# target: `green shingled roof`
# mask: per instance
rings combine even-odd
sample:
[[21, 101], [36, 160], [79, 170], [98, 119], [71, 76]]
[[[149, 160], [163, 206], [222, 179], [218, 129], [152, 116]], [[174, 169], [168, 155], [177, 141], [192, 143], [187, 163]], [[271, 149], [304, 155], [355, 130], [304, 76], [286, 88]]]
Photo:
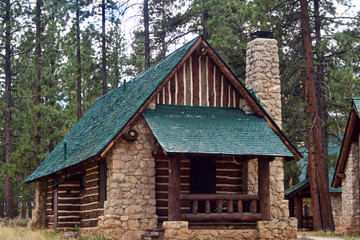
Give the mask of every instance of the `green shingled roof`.
[[[130, 119], [139, 109], [161, 83], [170, 73], [181, 60], [199, 38], [199, 36], [171, 54], [167, 57], [142, 73], [125, 85], [127, 87], [120, 87], [98, 99], [48, 156], [44, 160], [38, 167], [25, 181], [31, 181], [51, 174], [63, 169], [79, 163], [89, 158], [100, 154], [103, 150], [120, 131]], [[64, 160], [64, 144], [65, 140], [67, 144], [67, 153], [66, 160]]]
[[241, 109], [235, 108], [203, 107], [196, 107], [172, 105], [157, 105], [155, 110], [148, 109], [143, 112], [143, 116], [160, 144], [167, 153], [196, 153], [216, 154], [249, 155], [276, 156], [292, 157], [293, 155], [269, 126], [264, 119], [252, 114], [245, 114]]
[[[285, 197], [293, 193], [309, 184], [310, 184], [310, 180], [311, 179], [307, 178], [306, 179], [295, 185], [286, 190], [285, 189], [284, 195]], [[336, 188], [331, 187], [331, 183], [335, 172], [334, 170], [330, 170], [329, 173], [329, 192], [332, 193], [342, 193], [342, 187]]]

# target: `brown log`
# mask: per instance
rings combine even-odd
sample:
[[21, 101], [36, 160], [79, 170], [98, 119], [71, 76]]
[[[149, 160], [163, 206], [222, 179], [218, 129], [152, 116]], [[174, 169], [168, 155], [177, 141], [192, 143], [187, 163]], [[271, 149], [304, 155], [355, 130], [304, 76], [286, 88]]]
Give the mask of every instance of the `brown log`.
[[163, 103], [168, 104], [169, 104], [169, 97], [170, 99], [169, 92], [169, 87], [168, 83], [166, 84], [165, 84], [163, 88], [164, 90], [165, 98], [165, 102]]
[[243, 211], [242, 200], [238, 200], [237, 203], [237, 207], [238, 213], [242, 213]]
[[231, 213], [233, 214], [221, 213], [222, 214], [217, 213], [207, 214], [200, 213], [198, 214], [182, 214], [181, 216], [181, 220], [186, 221], [219, 221], [223, 220], [236, 221], [258, 221], [262, 219], [262, 217], [260, 213], [252, 214], [254, 213]]
[[195, 106], [199, 106], [199, 75], [200, 77], [199, 68], [199, 56], [198, 56], [195, 54], [193, 54], [192, 57], [192, 67], [193, 85], [193, 103], [191, 103]]
[[210, 213], [210, 202], [211, 201], [207, 200], [205, 202], [205, 213], [208, 214]]
[[228, 102], [229, 95], [228, 88], [229, 84], [227, 80], [227, 79], [224, 78], [223, 81], [223, 107], [228, 107], [228, 106], [229, 100]]
[[222, 213], [223, 205], [223, 201], [221, 200], [216, 201], [218, 202], [217, 207], [217, 213]]
[[169, 162], [169, 196], [168, 207], [169, 211], [168, 216], [169, 221], [176, 221], [180, 220], [181, 215], [180, 208], [181, 210], [180, 199], [181, 184], [180, 171], [180, 163], [181, 165], [180, 159], [186, 157], [183, 155], [176, 155], [170, 159]]
[[289, 201], [289, 213], [290, 217], [294, 217], [295, 216], [294, 213], [294, 198], [290, 198]]
[[178, 93], [177, 98], [178, 102], [176, 104], [180, 105], [184, 105], [184, 71], [183, 66], [182, 66], [177, 73], [178, 87]]
[[221, 93], [221, 79], [222, 75], [221, 72], [218, 67], [216, 67], [215, 82], [215, 86], [216, 90], [215, 92], [216, 102], [215, 106], [218, 107], [222, 106], [221, 105], [221, 97], [220, 99]]
[[253, 200], [252, 200], [250, 204], [250, 212], [253, 213], [257, 213], [257, 201]]
[[193, 202], [192, 213], [195, 214], [199, 213], [198, 212], [198, 201], [196, 200], [194, 201]]
[[[187, 100], [186, 101], [185, 105], [192, 105], [191, 98], [192, 91], [193, 91], [191, 87], [192, 82], [191, 81], [191, 77], [192, 73], [190, 71], [190, 58], [185, 64], [185, 74], [186, 92], [186, 99], [183, 101]], [[193, 58], [191, 57], [190, 57], [191, 59]]]
[[302, 199], [303, 201], [302, 197], [297, 197], [296, 200], [296, 217], [298, 220], [298, 228], [302, 228], [303, 227], [302, 222], [303, 224], [302, 217], [303, 219], [302, 209], [303, 205], [302, 207]]
[[233, 213], [233, 201], [232, 200], [228, 200], [227, 207], [227, 212], [229, 213]]
[[98, 220], [91, 220], [89, 221], [81, 221], [80, 223], [80, 227], [85, 228], [93, 227], [97, 227], [98, 223]]
[[208, 98], [207, 100], [208, 91], [207, 93], [208, 86], [207, 77], [207, 73], [206, 68], [208, 67], [206, 63], [206, 59], [209, 58], [205, 55], [201, 57], [201, 63], [200, 61], [201, 67], [200, 77], [201, 81], [200, 80], [201, 88], [201, 92], [199, 92], [199, 95], [201, 95], [201, 101], [199, 105], [202, 106], [208, 106], [207, 104]]
[[170, 81], [170, 95], [171, 101], [169, 101], [169, 104], [178, 104], [175, 101], [175, 77], [173, 77]]
[[209, 96], [208, 101], [209, 99], [210, 106], [215, 106], [214, 101], [215, 94], [214, 91], [214, 66], [211, 59], [209, 57], [208, 59], [208, 82], [209, 92]]
[[54, 229], [56, 232], [58, 225], [58, 192], [57, 188], [54, 188], [53, 190], [54, 194], [53, 205], [54, 223]]
[[215, 200], [231, 200], [235, 201], [240, 200], [260, 200], [260, 196], [256, 195], [245, 195], [227, 194], [181, 194], [181, 200], [197, 200], [201, 201], [208, 200], [214, 201]]
[[[167, 154], [164, 150], [160, 145], [158, 142], [154, 145], [153, 152], [154, 153], [152, 153], [156, 161], [156, 159], [166, 159], [168, 158]], [[168, 164], [167, 162], [164, 164]], [[159, 174], [161, 175], [160, 172]], [[168, 174], [167, 172], [166, 175]]]
[[270, 179], [269, 162], [266, 157], [259, 157], [258, 160], [258, 193], [261, 200], [259, 202], [259, 210], [262, 216], [262, 220], [270, 220]]

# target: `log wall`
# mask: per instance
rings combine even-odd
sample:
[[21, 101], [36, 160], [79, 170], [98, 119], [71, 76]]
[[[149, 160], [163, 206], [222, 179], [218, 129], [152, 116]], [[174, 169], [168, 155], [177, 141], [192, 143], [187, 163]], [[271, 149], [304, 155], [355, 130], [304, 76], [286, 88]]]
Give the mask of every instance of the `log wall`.
[[[99, 189], [98, 185], [99, 177], [99, 168], [97, 162], [93, 162], [86, 165], [83, 171], [78, 171], [74, 173], [68, 174], [68, 179], [54, 188], [58, 188], [58, 220], [57, 229], [61, 230], [70, 229], [74, 229], [78, 226], [84, 228], [92, 228], [97, 227], [98, 221], [98, 216], [103, 215], [103, 203], [99, 203]], [[58, 182], [64, 180], [65, 175], [64, 173], [53, 178], [48, 178], [48, 185], [46, 197], [46, 212], [48, 227], [50, 228], [54, 228], [54, 189], [52, 186]]]
[[187, 105], [192, 106], [205, 106], [228, 107], [238, 107], [242, 108], [245, 102], [230, 84], [226, 77], [222, 74], [220, 70], [207, 55], [201, 56], [195, 53], [180, 67], [180, 68], [174, 76], [163, 88], [156, 97], [156, 103], [159, 104]]
[[[234, 157], [219, 157], [216, 161], [216, 193], [239, 194], [243, 194], [243, 180], [242, 178], [243, 166], [242, 162]], [[156, 179], [156, 203], [158, 219], [159, 222], [167, 221], [168, 211], [168, 184], [169, 174], [168, 159], [159, 159], [155, 161]], [[185, 159], [181, 161], [181, 193], [191, 193], [190, 190], [191, 177], [190, 172], [190, 159]], [[187, 201], [181, 201], [181, 214], [190, 213], [191, 209], [191, 203]]]

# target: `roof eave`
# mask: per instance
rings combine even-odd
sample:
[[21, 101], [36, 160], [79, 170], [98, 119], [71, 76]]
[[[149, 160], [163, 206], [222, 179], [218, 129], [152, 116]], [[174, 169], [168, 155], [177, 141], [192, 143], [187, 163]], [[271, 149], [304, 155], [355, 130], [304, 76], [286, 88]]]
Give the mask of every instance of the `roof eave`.
[[354, 104], [350, 111], [349, 117], [347, 123], [344, 137], [342, 143], [339, 156], [335, 170], [335, 173], [332, 182], [331, 187], [336, 188], [340, 187], [341, 181], [341, 180], [338, 176], [338, 174], [343, 173], [346, 163], [348, 155], [350, 149], [350, 145], [352, 137], [352, 133], [354, 129], [355, 125], [356, 118], [358, 118], [359, 117], [356, 110], [354, 108]]

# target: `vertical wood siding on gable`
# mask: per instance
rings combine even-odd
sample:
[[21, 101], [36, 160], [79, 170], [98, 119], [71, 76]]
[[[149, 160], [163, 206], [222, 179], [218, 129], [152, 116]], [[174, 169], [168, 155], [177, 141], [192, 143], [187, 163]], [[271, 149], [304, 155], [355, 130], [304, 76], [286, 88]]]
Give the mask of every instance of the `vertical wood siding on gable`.
[[157, 104], [170, 104], [177, 105], [200, 106], [233, 107], [241, 107], [240, 103], [242, 98], [235, 90], [220, 70], [207, 55], [200, 56], [195, 53], [179, 68], [177, 72], [163, 88], [155, 98]]

